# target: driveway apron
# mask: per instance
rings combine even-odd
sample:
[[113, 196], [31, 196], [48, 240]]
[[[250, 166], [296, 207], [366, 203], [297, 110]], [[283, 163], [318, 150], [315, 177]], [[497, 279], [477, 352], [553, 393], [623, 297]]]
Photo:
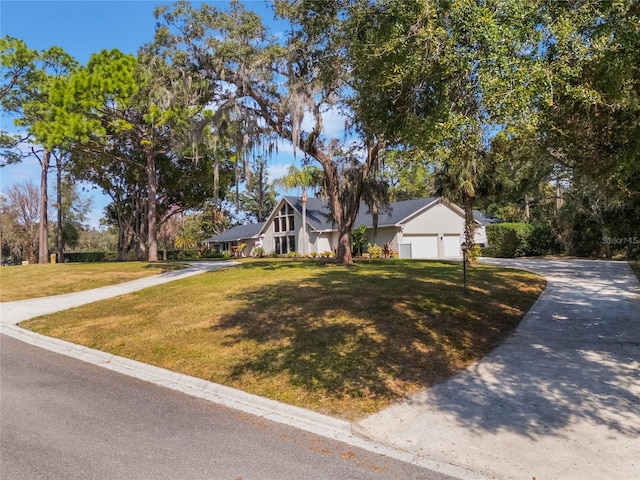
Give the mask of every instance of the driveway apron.
[[547, 279], [547, 287], [511, 337], [481, 361], [449, 380], [361, 421], [356, 427], [359, 433], [377, 441], [438, 461], [445, 461], [492, 478], [502, 479], [571, 480], [601, 479], [634, 480], [640, 478], [640, 285], [627, 263], [583, 260], [509, 260], [485, 259], [485, 263], [519, 268], [539, 273]]

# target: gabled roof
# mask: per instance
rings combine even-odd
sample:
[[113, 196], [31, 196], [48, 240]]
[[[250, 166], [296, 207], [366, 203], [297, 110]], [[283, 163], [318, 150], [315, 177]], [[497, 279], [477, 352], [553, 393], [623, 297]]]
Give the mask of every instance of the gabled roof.
[[473, 210], [473, 214], [474, 218], [481, 226], [485, 226], [498, 223], [502, 223], [503, 221], [489, 214], [481, 212], [478, 210]]
[[264, 222], [256, 223], [257, 224], [241, 225], [235, 226], [225, 231], [206, 240], [207, 243], [217, 243], [238, 241], [257, 237], [264, 226]]
[[[439, 200], [439, 197], [430, 197], [428, 198], [418, 199], [395, 202], [390, 203], [388, 207], [381, 210], [378, 216], [378, 227], [389, 226], [395, 226], [405, 223], [412, 217], [423, 211], [431, 205]], [[373, 216], [369, 212], [368, 207], [363, 203], [361, 203], [360, 209], [357, 217], [354, 226], [366, 225], [368, 227], [373, 227]]]
[[[306, 219], [308, 224], [316, 231], [323, 231], [335, 229], [335, 225], [331, 219], [330, 209], [327, 201], [321, 198], [309, 197], [308, 196], [306, 208]], [[300, 197], [290, 196], [285, 196], [284, 198], [301, 216], [302, 212], [302, 201]]]
[[[395, 202], [391, 202], [386, 208], [381, 209], [378, 218], [378, 227], [401, 225], [433, 204], [441, 199], [439, 197], [425, 198]], [[337, 227], [331, 220], [329, 207], [327, 202], [323, 199], [311, 197], [307, 199], [307, 208], [306, 210], [307, 222], [315, 231], [322, 231], [333, 230]], [[368, 227], [373, 227], [373, 217], [365, 203], [361, 202], [358, 214], [354, 223], [354, 226], [364, 225]], [[300, 197], [288, 196], [283, 197], [298, 213], [302, 214], [302, 202]]]

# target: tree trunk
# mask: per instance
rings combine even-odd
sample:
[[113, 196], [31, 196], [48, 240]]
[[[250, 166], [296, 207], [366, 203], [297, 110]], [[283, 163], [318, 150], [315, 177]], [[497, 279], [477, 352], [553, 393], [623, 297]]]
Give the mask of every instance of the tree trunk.
[[477, 228], [475, 220], [473, 214], [473, 198], [466, 195], [463, 199], [463, 205], [465, 214], [464, 235], [464, 240], [468, 248], [469, 248], [475, 245], [475, 233]]
[[341, 228], [339, 232], [339, 240], [337, 253], [337, 257], [338, 261], [347, 265], [353, 264], [353, 261], [351, 249], [351, 228]]
[[45, 150], [41, 160], [39, 159], [41, 167], [40, 203], [40, 216], [38, 240], [39, 240], [39, 248], [38, 263], [44, 264], [49, 262], [48, 255], [48, 218], [47, 214], [48, 202], [48, 172], [51, 154], [49, 150]]
[[62, 163], [59, 154], [56, 158], [56, 176], [57, 198], [57, 222], [56, 235], [57, 257], [57, 263], [64, 263], [63, 226], [62, 190]]
[[155, 162], [155, 153], [149, 148], [146, 152], [146, 158], [147, 164], [146, 168], [147, 172], [148, 194], [147, 221], [147, 235], [148, 257], [149, 262], [158, 262], [158, 253], [157, 234], [158, 228], [156, 210], [157, 184]]
[[126, 229], [124, 222], [118, 223], [118, 243], [117, 247], [118, 251], [117, 253], [118, 261], [125, 261], [126, 259], [127, 240], [126, 235]]

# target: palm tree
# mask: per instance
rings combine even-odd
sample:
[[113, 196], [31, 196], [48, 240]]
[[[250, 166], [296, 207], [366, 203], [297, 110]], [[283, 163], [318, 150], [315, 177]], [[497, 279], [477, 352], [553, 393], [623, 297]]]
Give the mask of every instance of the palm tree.
[[301, 189], [302, 217], [302, 230], [303, 234], [302, 249], [302, 255], [306, 255], [308, 248], [308, 241], [306, 219], [307, 188], [316, 188], [322, 185], [322, 170], [316, 166], [310, 165], [305, 166], [299, 169], [294, 165], [290, 165], [286, 175], [274, 180], [274, 184], [287, 190], [297, 189]]
[[461, 155], [455, 160], [444, 161], [436, 171], [435, 175], [436, 193], [441, 196], [450, 201], [461, 202], [465, 213], [464, 236], [464, 242], [471, 248], [475, 243], [475, 231], [477, 227], [473, 215], [473, 206], [476, 195], [477, 185], [482, 167], [482, 158], [477, 158], [482, 155], [475, 156], [471, 155]]

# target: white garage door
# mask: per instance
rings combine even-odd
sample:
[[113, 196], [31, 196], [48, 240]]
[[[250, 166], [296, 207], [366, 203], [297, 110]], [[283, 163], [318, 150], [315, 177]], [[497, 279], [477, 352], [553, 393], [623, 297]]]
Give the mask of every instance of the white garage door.
[[461, 255], [461, 251], [460, 246], [461, 243], [459, 235], [444, 235], [443, 239], [444, 253], [444, 257], [456, 257]]
[[420, 236], [413, 236], [405, 235], [404, 238], [405, 242], [411, 243], [411, 258], [434, 258], [438, 257], [438, 243], [436, 235]]

